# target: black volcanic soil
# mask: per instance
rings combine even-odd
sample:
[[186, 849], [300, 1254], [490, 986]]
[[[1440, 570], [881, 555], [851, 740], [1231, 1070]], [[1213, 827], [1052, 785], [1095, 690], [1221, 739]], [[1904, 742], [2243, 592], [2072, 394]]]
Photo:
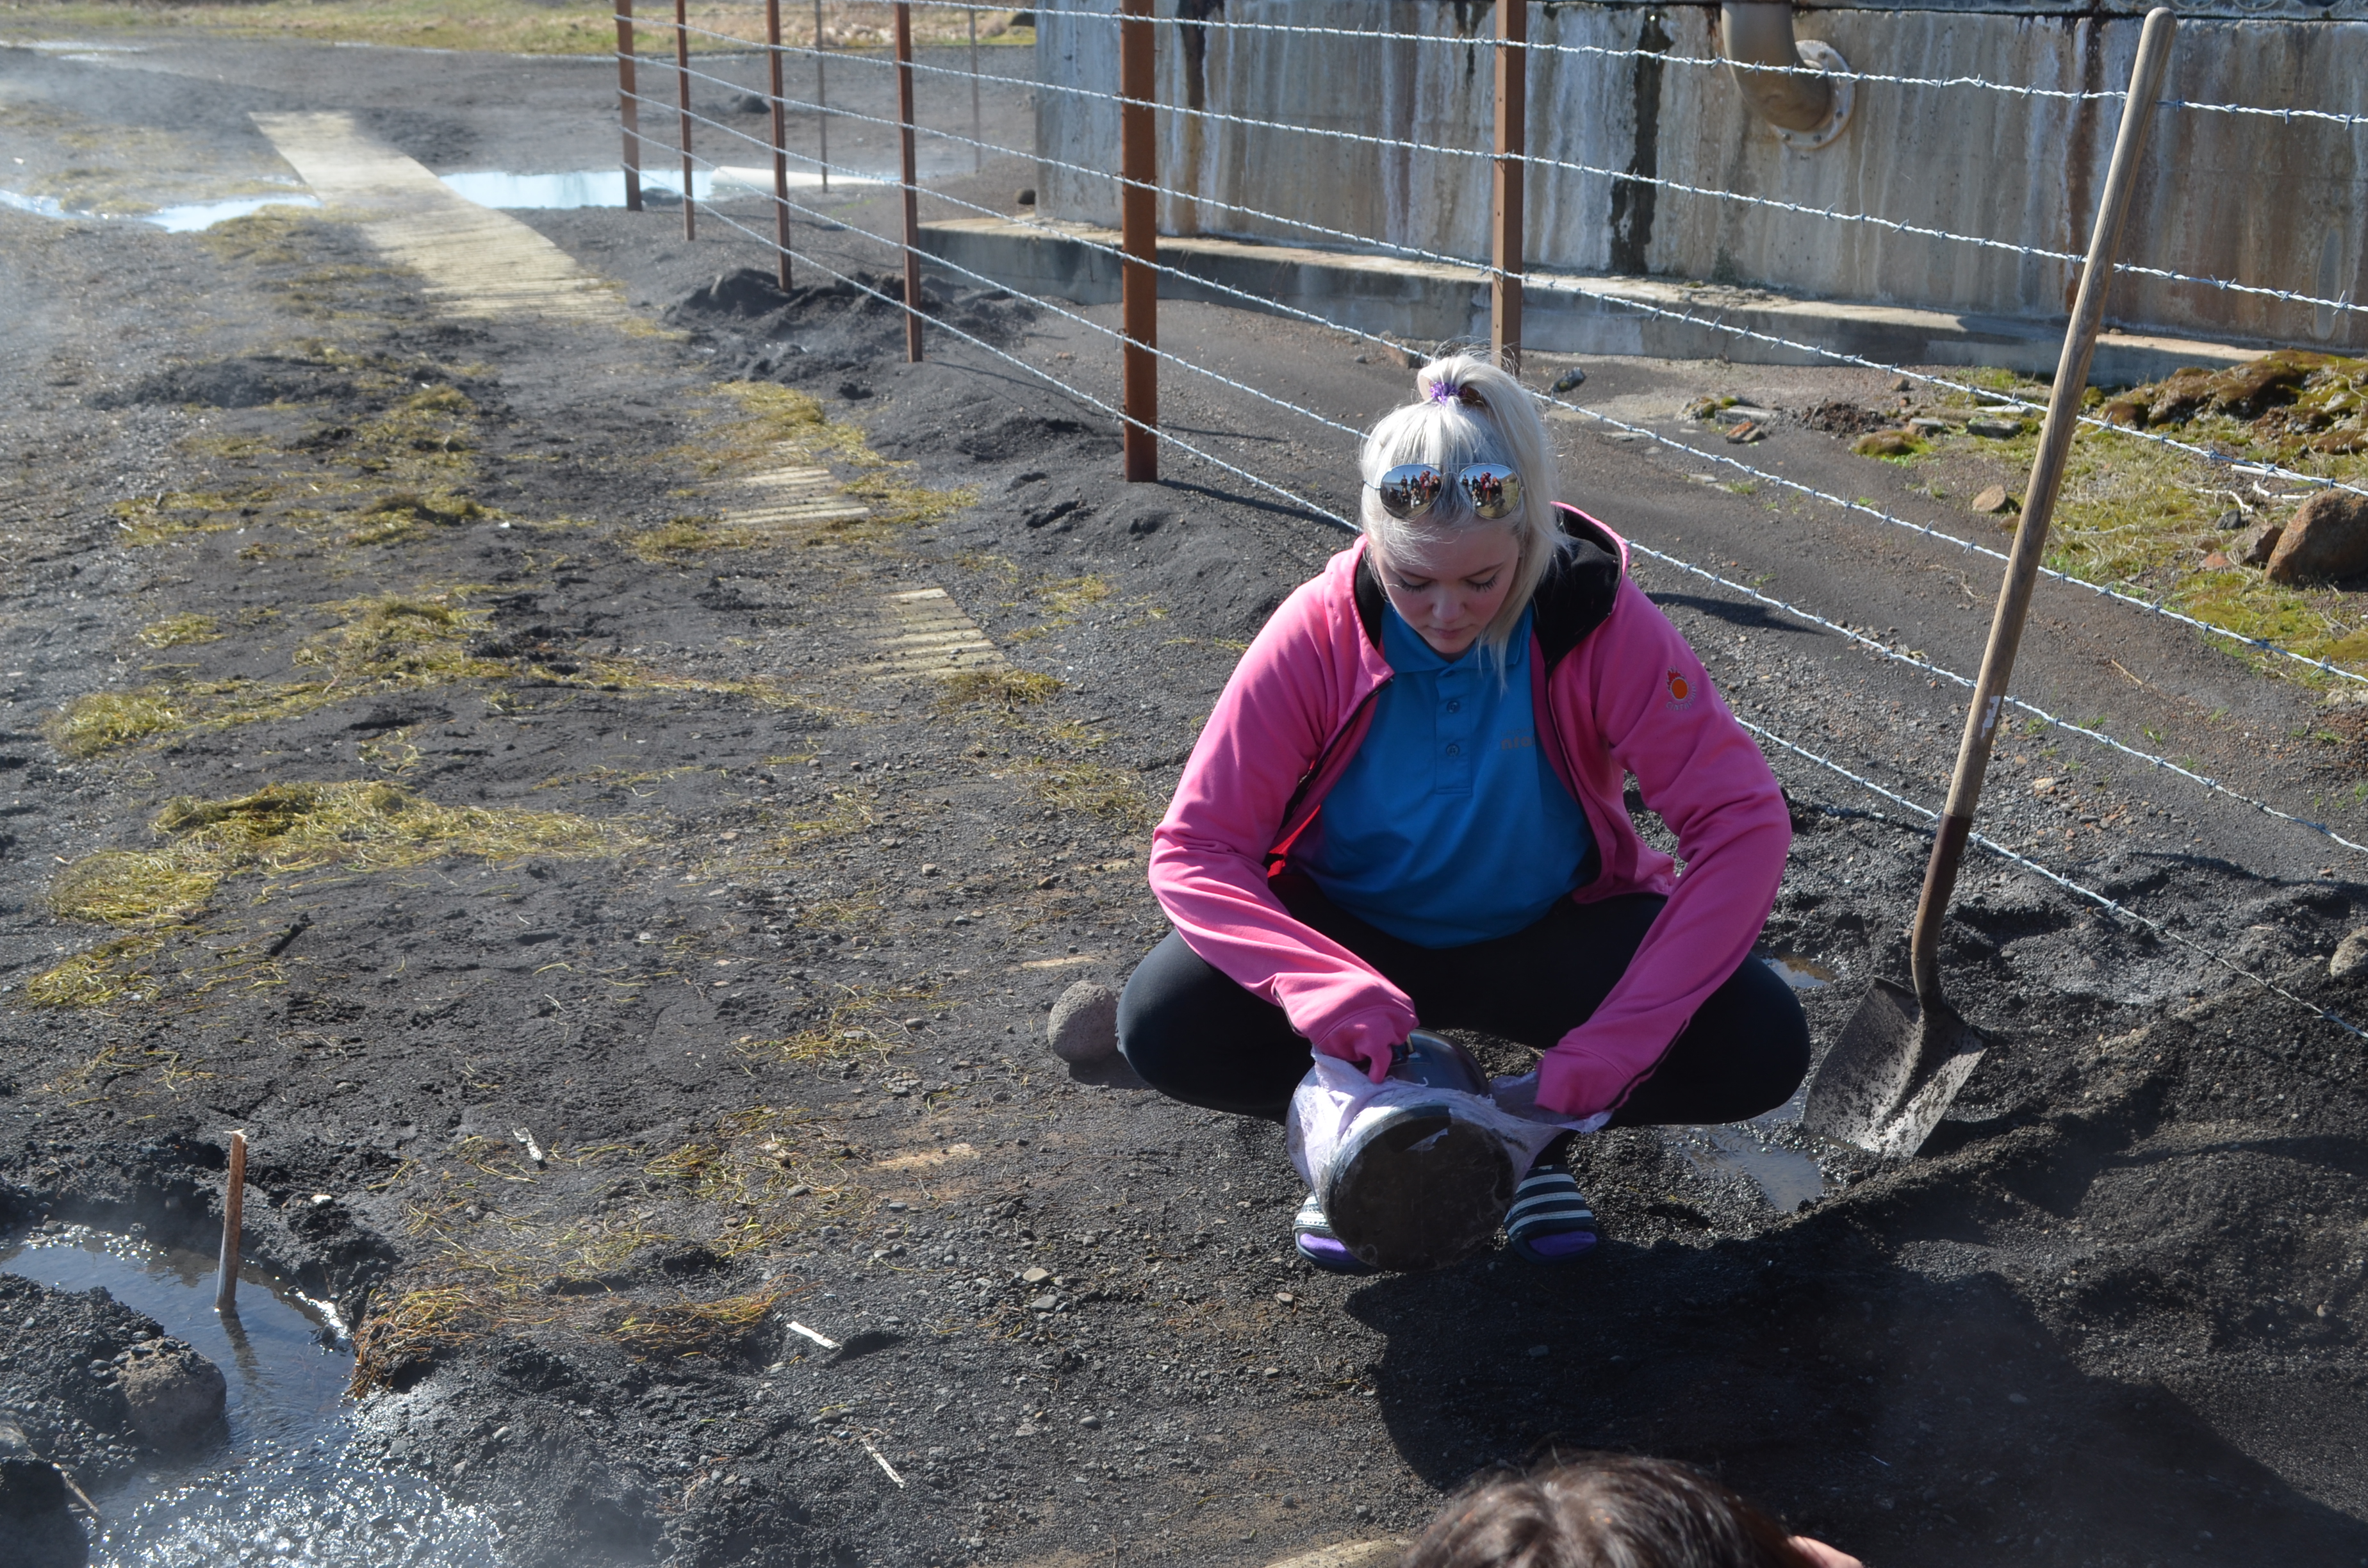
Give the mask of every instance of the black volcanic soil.
[[[2368, 901], [2349, 853], [2030, 733], [2001, 752], [1987, 826], [2194, 945], [2146, 935], [1994, 857], [1969, 862], [1945, 952], [1952, 990], [1993, 1049], [1924, 1159], [1893, 1168], [1789, 1135], [1620, 1132], [1580, 1147], [1608, 1244], [1567, 1273], [1489, 1257], [1438, 1276], [1339, 1281], [1292, 1261], [1292, 1183], [1278, 1131], [1162, 1103], [1118, 1067], [1066, 1069], [1042, 1045], [1050, 1003], [1079, 978], [1117, 983], [1164, 927], [1141, 880], [1146, 829], [1243, 642], [1342, 537], [1286, 502], [1172, 451], [1163, 484], [1121, 484], [1114, 426], [1027, 369], [1110, 392], [1115, 358], [1086, 325], [939, 278], [938, 303], [1014, 359], [938, 335], [909, 367], [893, 312], [825, 287], [750, 317], [683, 302], [754, 247], [615, 210], [529, 215], [643, 307], [643, 329], [441, 317], [347, 226], [314, 217], [256, 219], [199, 237], [0, 210], [0, 280], [18, 318], [0, 347], [6, 703], [0, 722], [0, 1223], [69, 1219], [211, 1244], [223, 1134], [249, 1131], [249, 1253], [337, 1301], [358, 1332], [364, 1444], [490, 1512], [518, 1564], [1268, 1562], [1321, 1544], [1410, 1532], [1474, 1471], [1563, 1443], [1685, 1457], [1875, 1565], [2365, 1562], [2361, 1041], [2206, 955], [2350, 1017], [2368, 997], [2326, 961]], [[1698, 484], [1664, 460], [1558, 423], [1568, 489], [1615, 528], [1968, 668], [1987, 598], [1955, 553]], [[2357, 735], [2315, 717], [2311, 696], [2118, 610], [2043, 596], [2030, 667], [2076, 705], [2101, 690], [2228, 779], [2295, 806], [2357, 774]], [[1638, 566], [1745, 715], [1920, 801], [1936, 799], [1959, 721], [1952, 693], [1668, 567]], [[1894, 972], [1928, 841], [1906, 812], [1782, 751], [1798, 839], [1766, 948], [1833, 980], [1807, 1000], [1826, 1042], [1875, 972]], [[1163, 342], [1356, 424], [1405, 395], [1406, 374], [1337, 335], [1195, 306], [1166, 312]], [[99, 68], [0, 50], [0, 80], [223, 151], [245, 146], [231, 111], [334, 102], [342, 59], [320, 50], [304, 90], [176, 76], [153, 102]], [[1176, 375], [1169, 427], [1338, 510], [1351, 472], [1334, 437]], [[1788, 409], [1882, 399], [1872, 376], [1589, 361], [1588, 392], [1668, 415], [1714, 383]], [[866, 494], [874, 519], [734, 540], [708, 523], [782, 438]], [[1025, 679], [956, 686], [886, 673], [894, 596], [936, 587], [973, 618]], [[263, 835], [153, 929], [54, 913], [95, 863], [151, 903], [204, 833], [250, 820]], [[1832, 485], [1897, 485], [1829, 433], [1787, 427], [1751, 455]], [[374, 52], [370, 91], [417, 100], [378, 131], [469, 122], [427, 65]], [[802, 242], [849, 275], [887, 269], [854, 233], [800, 228]], [[0, 1315], [11, 1366], [44, 1335], [42, 1309]], [[362, 812], [292, 848], [324, 801]], [[848, 226], [889, 222], [885, 198], [851, 197]], [[135, 717], [120, 740], [61, 715]], [[2100, 649], [2150, 684], [2116, 689]]]

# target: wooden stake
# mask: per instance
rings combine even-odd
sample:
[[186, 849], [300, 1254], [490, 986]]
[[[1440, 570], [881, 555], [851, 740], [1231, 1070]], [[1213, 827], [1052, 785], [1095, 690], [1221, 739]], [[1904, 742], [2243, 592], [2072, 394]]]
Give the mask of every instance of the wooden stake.
[[1491, 346], [1499, 365], [1517, 376], [1520, 370], [1524, 244], [1523, 184], [1526, 119], [1527, 0], [1497, 0], [1497, 40], [1495, 67], [1495, 125], [1492, 199], [1493, 227], [1491, 299]]
[[619, 0], [616, 13], [618, 46], [620, 105], [626, 209], [632, 211], [643, 211], [640, 165], [641, 156], [632, 0]]
[[786, 144], [786, 116], [783, 99], [783, 68], [780, 0], [766, 0], [768, 49], [768, 81], [770, 98], [770, 127], [776, 202], [774, 228], [779, 287], [786, 292], [791, 286]]
[[693, 188], [691, 109], [691, 85], [689, 68], [686, 0], [675, 0], [675, 31], [678, 87], [679, 131], [681, 158], [683, 225], [686, 241], [695, 239]]
[[817, 113], [818, 165], [820, 171], [820, 187], [825, 194], [828, 190], [827, 111], [826, 105], [823, 0], [814, 0], [815, 101]]
[[234, 1312], [241, 1256], [241, 1232], [243, 1224], [243, 1199], [246, 1157], [246, 1139], [243, 1130], [231, 1132], [223, 1209], [223, 1222], [219, 1260], [216, 1310], [222, 1312]]
[[920, 263], [918, 238], [916, 156], [910, 0], [897, 0], [894, 16], [903, 189], [905, 291], [907, 360], [916, 363], [923, 360]]
[[1152, 0], [1122, 0], [1121, 39], [1121, 222], [1124, 259], [1121, 267], [1123, 328], [1122, 379], [1124, 478], [1130, 483], [1156, 482], [1158, 402], [1156, 347], [1157, 302], [1156, 243], [1156, 55]]

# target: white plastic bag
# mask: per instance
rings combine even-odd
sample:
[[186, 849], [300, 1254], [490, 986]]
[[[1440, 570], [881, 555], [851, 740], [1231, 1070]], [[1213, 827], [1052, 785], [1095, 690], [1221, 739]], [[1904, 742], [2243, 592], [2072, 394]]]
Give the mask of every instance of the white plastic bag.
[[1361, 1126], [1398, 1107], [1445, 1104], [1452, 1119], [1479, 1126], [1499, 1139], [1512, 1155], [1515, 1173], [1525, 1171], [1542, 1149], [1566, 1131], [1592, 1132], [1611, 1119], [1609, 1111], [1581, 1119], [1562, 1119], [1536, 1106], [1537, 1073], [1494, 1080], [1487, 1096], [1398, 1079], [1372, 1083], [1360, 1064], [1317, 1054], [1310, 1072], [1294, 1092], [1287, 1134], [1292, 1164], [1310, 1190], [1317, 1190], [1337, 1150], [1355, 1138]]

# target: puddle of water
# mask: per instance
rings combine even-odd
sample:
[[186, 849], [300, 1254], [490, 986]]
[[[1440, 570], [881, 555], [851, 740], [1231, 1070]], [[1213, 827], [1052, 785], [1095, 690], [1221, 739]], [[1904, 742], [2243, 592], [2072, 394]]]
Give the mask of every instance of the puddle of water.
[[[177, 233], [192, 233], [274, 206], [320, 207], [319, 201], [313, 197], [291, 194], [177, 205], [128, 219]], [[0, 206], [49, 218], [125, 222], [128, 215], [74, 211], [66, 209], [54, 198], [28, 196], [0, 189]]]
[[1697, 1168], [1714, 1176], [1748, 1177], [1777, 1213], [1791, 1214], [1804, 1202], [1820, 1199], [1826, 1190], [1825, 1175], [1814, 1155], [1782, 1141], [1784, 1133], [1798, 1126], [1806, 1096], [1805, 1083], [1784, 1106], [1746, 1123], [1683, 1129], [1665, 1135]]
[[[479, 205], [496, 210], [560, 210], [587, 208], [622, 208], [625, 204], [624, 173], [619, 167], [552, 174], [517, 174], [496, 171], [451, 173], [438, 177], [457, 194]], [[696, 200], [731, 199], [769, 194], [773, 187], [770, 170], [725, 166], [713, 170], [694, 170], [692, 194]], [[643, 190], [682, 194], [679, 170], [651, 168], [643, 171]], [[787, 184], [794, 190], [818, 190], [821, 177], [814, 172], [791, 169]], [[835, 176], [835, 186], [876, 185], [874, 179], [841, 174]]]
[[173, 233], [196, 233], [224, 222], [249, 215], [270, 206], [320, 207], [318, 199], [308, 196], [271, 196], [171, 206], [143, 217], [142, 221]]
[[1793, 952], [1780, 952], [1765, 958], [1763, 961], [1790, 986], [1798, 991], [1814, 991], [1833, 983], [1837, 977], [1835, 971], [1803, 956]]
[[417, 1479], [374, 1471], [344, 1459], [352, 1433], [342, 1401], [352, 1362], [333, 1310], [252, 1267], [244, 1270], [235, 1323], [213, 1312], [214, 1260], [209, 1254], [166, 1249], [100, 1232], [73, 1228], [0, 1245], [0, 1268], [68, 1291], [103, 1287], [119, 1301], [148, 1315], [220, 1366], [227, 1383], [228, 1446], [192, 1465], [159, 1467], [95, 1495], [102, 1517], [92, 1561], [99, 1568], [201, 1568], [233, 1562], [317, 1564], [324, 1568], [499, 1568], [492, 1523]]

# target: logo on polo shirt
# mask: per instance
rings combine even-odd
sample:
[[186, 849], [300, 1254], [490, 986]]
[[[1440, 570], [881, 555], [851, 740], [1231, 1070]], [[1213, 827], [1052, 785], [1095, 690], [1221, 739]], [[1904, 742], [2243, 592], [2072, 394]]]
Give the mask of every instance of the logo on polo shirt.
[[1691, 708], [1696, 699], [1691, 683], [1685, 676], [1674, 669], [1667, 672], [1667, 683], [1670, 697], [1665, 706], [1668, 710], [1682, 711]]

